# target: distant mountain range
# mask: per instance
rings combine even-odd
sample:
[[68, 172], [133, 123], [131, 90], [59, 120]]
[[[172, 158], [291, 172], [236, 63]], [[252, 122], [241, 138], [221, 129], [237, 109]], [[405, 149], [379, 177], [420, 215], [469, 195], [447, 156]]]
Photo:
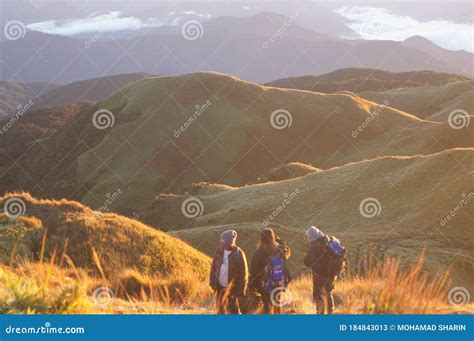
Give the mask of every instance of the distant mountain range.
[[6, 66], [0, 77], [4, 80], [23, 82], [69, 83], [74, 81], [111, 75], [137, 72], [168, 75], [211, 70], [235, 75], [243, 79], [255, 82], [267, 82], [282, 78], [312, 74], [322, 74], [342, 68], [351, 67], [378, 68], [396, 72], [405, 71], [429, 70], [473, 76], [474, 53], [449, 51], [435, 45], [420, 36], [403, 42], [384, 41], [344, 40], [299, 27], [290, 18], [275, 14], [265, 13], [249, 18], [218, 18], [202, 24], [202, 30], [198, 26], [196, 40], [187, 40], [180, 33], [162, 34], [149, 34], [129, 39], [114, 41], [100, 38], [100, 32], [95, 39], [86, 40], [29, 31], [23, 39], [1, 42], [2, 60]]
[[131, 82], [147, 77], [152, 75], [141, 73], [127, 74], [115, 75], [74, 82], [66, 85], [39, 83], [33, 83], [21, 84], [10, 82], [6, 82], [0, 83], [0, 97], [2, 100], [0, 103], [0, 119], [8, 117], [21, 110], [29, 101], [28, 110], [65, 105], [73, 104], [77, 102], [96, 102], [105, 99], [114, 92], [124, 87]]

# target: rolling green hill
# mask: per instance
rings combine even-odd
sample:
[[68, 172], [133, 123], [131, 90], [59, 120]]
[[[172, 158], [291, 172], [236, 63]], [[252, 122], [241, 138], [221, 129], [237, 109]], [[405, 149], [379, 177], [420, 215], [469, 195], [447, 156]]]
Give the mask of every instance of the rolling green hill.
[[[302, 267], [301, 258], [306, 248], [303, 231], [306, 227], [313, 224], [330, 234], [338, 236], [350, 249], [353, 262], [358, 262], [358, 256], [372, 252], [377, 256], [392, 255], [407, 261], [418, 257], [421, 250], [426, 247], [426, 263], [431, 275], [452, 265], [452, 276], [456, 284], [472, 288], [471, 271], [474, 260], [472, 218], [474, 214], [474, 148], [449, 150], [426, 156], [400, 157], [385, 157], [341, 166], [289, 180], [248, 186], [193, 196], [187, 195], [160, 195], [139, 218], [149, 224], [165, 228], [207, 254], [211, 253], [221, 231], [230, 228], [235, 228], [240, 232], [239, 243], [247, 249], [254, 250], [262, 227], [271, 226], [288, 241], [295, 251], [292, 263], [293, 269], [300, 271]], [[183, 210], [189, 200], [201, 203], [201, 208], [193, 215], [185, 215]]]
[[359, 93], [360, 96], [369, 100], [381, 103], [388, 101], [392, 107], [412, 113], [418, 117], [429, 120], [438, 121], [446, 121], [453, 110], [462, 109], [472, 116], [474, 112], [474, 81], [466, 81], [433, 86], [407, 88], [382, 91], [366, 91]]
[[454, 74], [445, 73], [426, 70], [422, 71], [402, 72], [392, 72], [378, 69], [356, 68], [345, 68], [322, 75], [318, 76], [304, 76], [279, 79], [265, 85], [284, 88], [291, 88], [326, 93], [333, 93], [339, 91], [349, 91], [357, 93], [365, 91], [381, 91], [402, 88], [408, 88], [435, 85], [439, 85], [471, 80], [470, 78]]
[[[35, 194], [78, 200], [93, 208], [99, 207], [109, 194], [121, 189], [123, 193], [109, 208], [130, 215], [141, 212], [159, 193], [172, 193], [193, 183], [205, 182], [239, 186], [252, 182], [272, 169], [293, 162], [301, 162], [323, 169], [387, 155], [411, 155], [435, 153], [449, 148], [473, 146], [473, 125], [456, 131], [446, 123], [438, 123], [421, 120], [414, 116], [386, 106], [382, 106], [348, 93], [326, 94], [259, 86], [227, 75], [212, 73], [198, 73], [180, 76], [145, 78], [115, 93], [92, 109], [86, 107], [50, 135], [25, 147], [21, 156], [17, 159], [10, 156], [15, 145], [16, 131], [25, 129], [36, 112], [26, 113], [18, 123], [8, 131], [11, 142], [1, 150], [6, 161], [0, 165], [2, 176], [0, 184], [4, 190], [27, 190]], [[97, 129], [93, 123], [94, 113], [99, 109], [111, 110], [115, 124], [107, 129]]]
[[[48, 258], [54, 252], [58, 258], [67, 256], [73, 265], [92, 274], [98, 275], [102, 273], [109, 278], [115, 278], [126, 271], [135, 270], [146, 276], [169, 276], [184, 271], [195, 274], [196, 278], [205, 279], [209, 270], [210, 262], [209, 258], [182, 241], [134, 220], [111, 213], [95, 211], [77, 202], [65, 200], [47, 200], [35, 198], [26, 193], [9, 193], [0, 198], [0, 203], [3, 208], [0, 216], [1, 250], [2, 262], [8, 262], [12, 254], [20, 259], [40, 260], [42, 253]], [[23, 212], [18, 219], [9, 219], [8, 213]], [[45, 238], [45, 251], [41, 252], [43, 235]], [[21, 210], [14, 211], [15, 207]]]

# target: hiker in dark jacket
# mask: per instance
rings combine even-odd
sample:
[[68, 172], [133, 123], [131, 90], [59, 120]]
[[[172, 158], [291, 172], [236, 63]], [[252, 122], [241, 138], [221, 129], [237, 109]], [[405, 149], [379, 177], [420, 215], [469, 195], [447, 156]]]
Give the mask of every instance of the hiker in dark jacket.
[[317, 228], [311, 225], [306, 231], [306, 235], [307, 239], [310, 243], [310, 247], [304, 259], [304, 264], [307, 266], [312, 268], [313, 280], [313, 296], [318, 314], [324, 314], [326, 309], [328, 314], [332, 314], [334, 309], [334, 304], [333, 291], [335, 283], [335, 276], [331, 275], [326, 261], [327, 246], [330, 241], [330, 238]]
[[217, 309], [219, 314], [224, 314], [228, 313], [235, 314], [240, 314], [239, 299], [246, 295], [248, 280], [248, 270], [246, 257], [244, 252], [236, 244], [237, 232], [233, 230], [223, 231], [220, 237], [220, 245], [216, 250], [212, 261], [210, 275], [210, 285], [216, 294]]
[[[257, 292], [262, 299], [265, 314], [277, 314], [281, 313], [282, 302], [278, 302], [278, 299], [281, 299], [280, 294], [284, 294], [284, 290], [291, 279], [289, 272], [284, 261], [289, 259], [291, 252], [290, 248], [282, 240], [277, 237], [272, 229], [268, 228], [262, 231], [260, 242], [254, 255], [251, 263], [250, 276], [250, 282], [249, 286], [253, 292]], [[273, 288], [268, 285], [269, 268], [272, 261], [276, 256], [280, 256], [283, 262], [283, 269], [284, 275], [282, 283]], [[273, 291], [280, 290], [280, 292]]]

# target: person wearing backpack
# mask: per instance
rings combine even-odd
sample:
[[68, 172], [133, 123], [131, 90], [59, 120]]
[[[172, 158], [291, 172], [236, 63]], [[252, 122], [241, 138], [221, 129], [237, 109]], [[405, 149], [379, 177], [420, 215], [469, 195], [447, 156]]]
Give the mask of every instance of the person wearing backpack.
[[326, 312], [331, 315], [334, 310], [334, 304], [333, 291], [336, 279], [344, 270], [345, 264], [346, 250], [339, 241], [334, 237], [326, 235], [316, 227], [310, 226], [306, 231], [306, 235], [307, 239], [310, 243], [310, 247], [304, 259], [304, 264], [312, 269], [313, 281], [313, 296], [318, 314], [324, 314]]
[[244, 251], [236, 245], [237, 233], [235, 230], [227, 230], [222, 233], [220, 237], [220, 245], [216, 250], [212, 261], [209, 282], [216, 295], [217, 309], [219, 314], [227, 314], [225, 313], [237, 314], [241, 314], [239, 300], [246, 295], [248, 283], [248, 270], [246, 257]]
[[289, 272], [286, 266], [286, 261], [290, 257], [291, 251], [289, 247], [285, 244], [283, 240], [277, 237], [272, 229], [266, 227], [262, 232], [259, 244], [251, 262], [250, 277], [250, 282], [249, 286], [253, 292], [257, 292], [262, 299], [265, 314], [280, 314], [282, 303], [278, 301], [284, 293], [288, 284], [291, 279]]

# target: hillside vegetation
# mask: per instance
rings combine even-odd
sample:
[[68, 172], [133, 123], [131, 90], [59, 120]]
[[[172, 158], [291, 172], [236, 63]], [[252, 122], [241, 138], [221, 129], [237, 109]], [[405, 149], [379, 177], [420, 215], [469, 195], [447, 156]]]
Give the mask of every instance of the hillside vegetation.
[[362, 97], [372, 101], [382, 103], [387, 100], [392, 107], [415, 114], [418, 117], [434, 121], [446, 121], [453, 110], [461, 109], [472, 115], [474, 112], [474, 80], [461, 82], [444, 84], [442, 85], [399, 89], [375, 91], [366, 91], [359, 94]]
[[400, 88], [409, 88], [427, 86], [432, 86], [471, 80], [470, 78], [460, 75], [431, 71], [393, 72], [377, 69], [355, 68], [347, 68], [338, 70], [319, 76], [307, 76], [293, 77], [276, 80], [268, 83], [265, 85], [283, 88], [289, 88], [326, 93], [332, 93], [340, 91], [348, 91], [356, 93], [367, 91], [382, 91]]
[[[435, 153], [449, 148], [473, 146], [473, 124], [461, 130], [453, 130], [446, 121], [439, 123], [421, 120], [410, 114], [368, 101], [349, 93], [323, 94], [297, 90], [280, 89], [261, 86], [218, 73], [199, 73], [180, 76], [145, 78], [126, 87], [91, 109], [86, 108], [39, 143], [24, 146], [21, 158], [12, 163], [10, 156], [16, 148], [16, 134], [9, 134], [11, 141], [3, 151], [6, 162], [0, 165], [0, 171], [3, 175], [0, 184], [6, 190], [25, 189], [37, 194], [74, 199], [92, 207], [99, 207], [106, 194], [122, 189], [123, 193], [112, 205], [113, 210], [130, 215], [137, 213], [151, 203], [157, 194], [175, 192], [188, 185], [201, 182], [219, 183], [235, 187], [254, 182], [272, 169], [294, 161], [309, 164], [319, 169], [326, 169], [352, 162], [392, 155], [411, 155]], [[97, 130], [93, 124], [93, 114], [99, 109], [111, 110], [115, 123], [107, 129]], [[24, 129], [36, 112], [26, 114], [12, 129]]]
[[[193, 274], [198, 278], [206, 278], [210, 259], [182, 241], [134, 220], [116, 214], [92, 210], [74, 201], [37, 199], [26, 193], [10, 193], [0, 198], [0, 204], [8, 210], [8, 200], [13, 199], [24, 204], [23, 215], [12, 221], [3, 212], [0, 216], [2, 238], [0, 244], [2, 250], [1, 254], [3, 262], [29, 260], [36, 261], [54, 254], [59, 259], [67, 256], [67, 262], [94, 275], [102, 275], [108, 278], [115, 278], [126, 270], [134, 270], [145, 276], [168, 276], [185, 271]], [[66, 258], [60, 261], [66, 262]]]
[[[149, 224], [169, 230], [195, 247], [210, 255], [220, 232], [233, 227], [239, 232], [241, 245], [252, 250], [256, 248], [261, 229], [266, 226], [270, 226], [293, 246], [295, 256], [290, 263], [295, 272], [303, 271], [301, 261], [307, 245], [304, 239], [304, 229], [311, 224], [318, 226], [324, 231], [342, 239], [351, 251], [352, 262], [357, 266], [362, 256], [370, 251], [383, 258], [388, 255], [399, 256], [404, 263], [414, 260], [422, 248], [426, 246], [426, 266], [433, 274], [452, 265], [452, 277], [456, 284], [473, 289], [471, 271], [474, 260], [474, 250], [470, 242], [474, 236], [472, 225], [474, 190], [472, 179], [474, 167], [474, 149], [454, 149], [427, 156], [401, 157], [387, 157], [355, 163], [318, 172], [290, 180], [247, 186], [236, 189], [224, 189], [207, 194], [203, 192], [196, 196], [170, 194], [160, 196], [138, 217]], [[201, 203], [201, 210], [190, 219], [183, 214], [184, 201], [191, 198]]]
[[[55, 314], [93, 314], [97, 313], [134, 314], [211, 314], [215, 312], [213, 296], [207, 282], [209, 259], [183, 242], [133, 220], [112, 214], [93, 211], [78, 203], [66, 200], [56, 201], [36, 199], [25, 193], [13, 193], [0, 198], [3, 206], [13, 198], [24, 202], [23, 214], [15, 219], [4, 214], [0, 216], [1, 251], [0, 268], [0, 309], [2, 313]], [[387, 256], [382, 259], [369, 258], [366, 268], [350, 267], [345, 276], [339, 281], [335, 291], [336, 312], [344, 314], [417, 313], [472, 313], [473, 305], [456, 306], [448, 303], [448, 291], [451, 286], [447, 269], [435, 273], [426, 271], [424, 267], [424, 252], [420, 251], [412, 264], [400, 265], [399, 261]], [[285, 298], [284, 313], [312, 314], [315, 310], [311, 298], [312, 283], [308, 275], [294, 279]], [[244, 300], [242, 307], [246, 313], [259, 313], [261, 309]], [[206, 239], [215, 242], [219, 239], [210, 231]], [[292, 232], [285, 227], [276, 231], [286, 237], [283, 232]], [[239, 239], [243, 240], [247, 237], [239, 230]], [[253, 251], [246, 249], [250, 257]], [[296, 248], [292, 240], [291, 247]]]

